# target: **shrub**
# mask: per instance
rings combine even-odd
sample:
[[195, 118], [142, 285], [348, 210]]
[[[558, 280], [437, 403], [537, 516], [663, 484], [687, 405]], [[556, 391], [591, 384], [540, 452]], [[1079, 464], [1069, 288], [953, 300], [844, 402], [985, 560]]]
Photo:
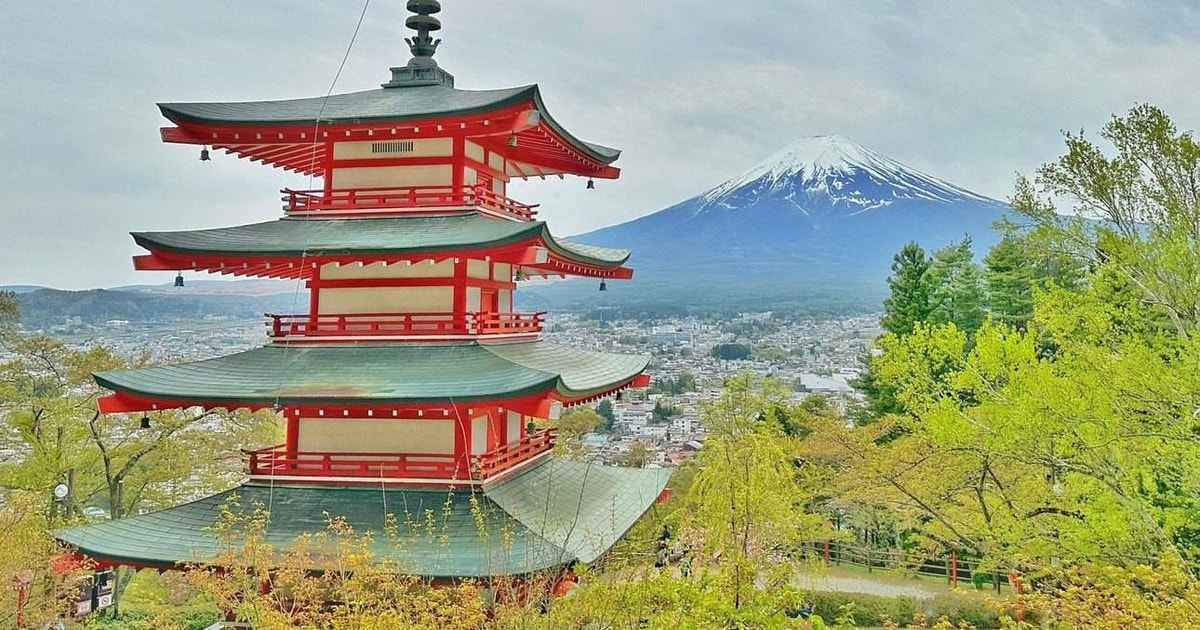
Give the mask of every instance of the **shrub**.
[[818, 592], [811, 595], [814, 613], [825, 619], [838, 619], [844, 606], [853, 605], [853, 622], [861, 626], [878, 626], [889, 620], [899, 623], [906, 623], [912, 620], [920, 609], [916, 601], [906, 597], [887, 597], [863, 594]]
[[981, 599], [954, 594], [936, 595], [928, 604], [929, 616], [936, 619], [945, 616], [954, 624], [965, 622], [977, 628], [999, 628], [1001, 613], [996, 607]]

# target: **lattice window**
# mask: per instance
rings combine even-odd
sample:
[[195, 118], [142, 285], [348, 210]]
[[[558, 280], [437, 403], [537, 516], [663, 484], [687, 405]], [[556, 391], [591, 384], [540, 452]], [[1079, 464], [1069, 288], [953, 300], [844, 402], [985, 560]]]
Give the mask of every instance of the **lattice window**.
[[385, 141], [383, 142], [372, 142], [371, 151], [373, 154], [388, 153], [410, 153], [414, 151], [414, 141]]

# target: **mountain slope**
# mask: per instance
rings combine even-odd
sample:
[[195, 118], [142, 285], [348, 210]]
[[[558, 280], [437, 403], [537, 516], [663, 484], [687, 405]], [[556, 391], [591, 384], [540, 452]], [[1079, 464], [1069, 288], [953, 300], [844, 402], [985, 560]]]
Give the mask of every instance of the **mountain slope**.
[[819, 136], [800, 140], [743, 173], [702, 194], [648, 216], [576, 237], [582, 243], [633, 248], [634, 279], [627, 283], [609, 283], [620, 294], [611, 296], [614, 301], [725, 302], [734, 307], [749, 300], [765, 306], [816, 304], [875, 307], [885, 291], [891, 258], [906, 243], [914, 240], [932, 250], [970, 234], [980, 255], [998, 238], [990, 226], [1008, 206], [920, 172], [838, 136]]

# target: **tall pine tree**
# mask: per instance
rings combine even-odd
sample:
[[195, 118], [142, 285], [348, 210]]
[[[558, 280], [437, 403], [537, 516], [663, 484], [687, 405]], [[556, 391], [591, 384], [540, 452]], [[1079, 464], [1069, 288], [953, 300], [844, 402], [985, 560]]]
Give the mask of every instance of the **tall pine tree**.
[[984, 260], [990, 312], [993, 319], [1023, 331], [1033, 314], [1033, 288], [1037, 273], [1035, 262], [1030, 255], [1027, 241], [1009, 232], [988, 253]]
[[985, 282], [982, 269], [974, 262], [970, 236], [965, 236], [962, 241], [943, 247], [935, 252], [929, 270], [932, 287], [931, 311], [925, 321], [933, 323], [952, 323], [961, 330], [971, 334], [978, 330], [986, 318]]
[[932, 311], [933, 288], [929, 275], [931, 263], [923, 248], [915, 242], [909, 242], [895, 256], [891, 265], [892, 275], [887, 280], [891, 293], [884, 303], [885, 312], [880, 322], [886, 331], [899, 336], [911, 333], [916, 322], [925, 321]]

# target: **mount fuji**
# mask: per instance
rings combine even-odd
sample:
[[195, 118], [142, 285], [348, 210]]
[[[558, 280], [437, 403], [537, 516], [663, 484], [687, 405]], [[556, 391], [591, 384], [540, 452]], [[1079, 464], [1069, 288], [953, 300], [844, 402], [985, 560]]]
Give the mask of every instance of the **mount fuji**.
[[633, 281], [609, 283], [613, 301], [740, 306], [758, 305], [877, 309], [884, 294], [892, 257], [908, 242], [917, 241], [929, 251], [971, 235], [976, 253], [981, 256], [999, 237], [991, 226], [1008, 208], [1007, 204], [964, 189], [904, 165], [841, 136], [818, 136], [799, 140], [745, 172], [691, 199], [638, 219], [578, 236], [581, 243], [634, 249], [630, 264], [635, 270]]

